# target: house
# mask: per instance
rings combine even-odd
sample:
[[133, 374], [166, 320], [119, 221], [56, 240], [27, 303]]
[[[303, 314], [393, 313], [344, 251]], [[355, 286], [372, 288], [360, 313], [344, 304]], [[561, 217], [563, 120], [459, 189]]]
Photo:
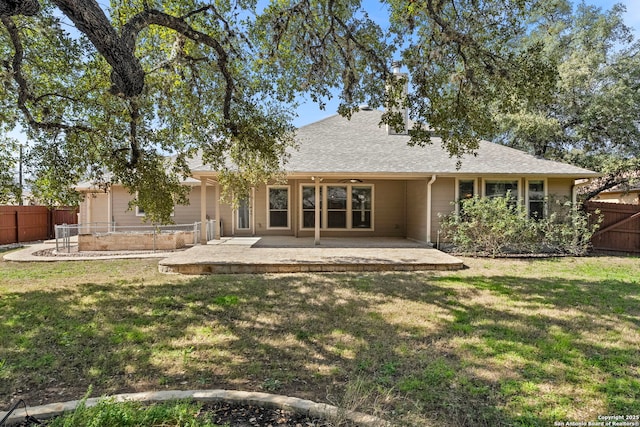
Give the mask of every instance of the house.
[[[546, 196], [575, 200], [577, 184], [599, 174], [572, 165], [541, 159], [511, 148], [485, 141], [481, 141], [477, 154], [463, 157], [461, 167], [441, 146], [441, 139], [433, 136], [432, 144], [425, 147], [408, 146], [409, 135], [395, 133], [379, 125], [382, 111], [364, 108], [352, 116], [351, 120], [335, 115], [300, 128], [297, 133], [298, 149], [293, 151], [285, 167], [286, 182], [260, 186], [252, 190], [249, 200], [243, 200], [236, 209], [221, 202], [216, 172], [195, 158], [191, 163], [192, 177], [184, 183], [192, 187], [189, 206], [176, 206], [173, 220], [179, 224], [218, 218], [221, 225], [215, 236], [253, 236], [282, 235], [300, 237], [314, 237], [319, 244], [321, 237], [399, 237], [430, 243], [436, 241], [440, 224], [440, 215], [453, 212], [456, 200], [474, 195], [491, 196], [510, 194], [518, 198], [531, 213], [544, 214]], [[107, 191], [85, 198], [80, 210], [80, 223], [114, 220], [117, 225], [139, 224], [143, 212], [127, 209], [131, 196], [121, 187], [114, 185]]]
[[611, 189], [603, 191], [593, 198], [592, 200], [598, 202], [602, 202], [640, 205], [640, 185], [628, 186], [619, 185]]

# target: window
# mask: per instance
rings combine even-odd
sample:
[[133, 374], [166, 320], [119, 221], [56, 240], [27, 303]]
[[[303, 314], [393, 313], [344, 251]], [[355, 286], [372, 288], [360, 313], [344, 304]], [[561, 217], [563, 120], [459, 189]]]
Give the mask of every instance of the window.
[[545, 214], [545, 186], [543, 180], [529, 180], [528, 183], [527, 193], [528, 205], [528, 209], [529, 217], [539, 219], [544, 218]]
[[268, 228], [289, 228], [289, 191], [288, 187], [268, 187]]
[[[303, 186], [302, 193], [302, 228], [315, 228], [315, 209], [316, 203], [315, 190], [315, 186]], [[319, 197], [320, 209], [322, 212], [322, 187], [320, 187], [320, 195]], [[320, 215], [321, 223], [320, 227], [323, 228], [322, 219], [322, 214]]]
[[145, 216], [145, 212], [143, 208], [139, 206], [136, 206], [136, 210], [135, 212], [136, 216]]
[[371, 228], [372, 191], [371, 187], [357, 187], [353, 186], [351, 190], [352, 206], [352, 228]]
[[[333, 184], [320, 185], [320, 229], [373, 229], [373, 187], [369, 185]], [[302, 212], [301, 229], [315, 228], [315, 208], [316, 204], [315, 191], [315, 186], [302, 185]]]
[[509, 181], [487, 180], [485, 183], [485, 196], [490, 198], [497, 197], [507, 197], [508, 194], [511, 199], [517, 199], [519, 195], [518, 190], [518, 181]]
[[245, 230], [250, 228], [250, 221], [249, 200], [245, 198], [239, 201], [237, 212], [237, 229]]
[[327, 186], [327, 228], [347, 228], [347, 187], [343, 186]]
[[475, 194], [475, 180], [458, 180], [458, 193], [457, 197], [458, 201], [469, 199], [473, 198]]

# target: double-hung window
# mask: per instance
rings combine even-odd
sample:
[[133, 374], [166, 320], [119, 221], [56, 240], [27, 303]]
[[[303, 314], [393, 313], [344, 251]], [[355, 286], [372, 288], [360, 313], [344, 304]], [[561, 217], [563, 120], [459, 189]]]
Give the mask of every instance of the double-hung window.
[[283, 186], [270, 186], [268, 189], [268, 228], [289, 228], [289, 206], [290, 202], [289, 197], [289, 187]]
[[530, 218], [541, 219], [545, 217], [545, 184], [544, 180], [529, 180], [527, 184], [527, 209]]
[[347, 186], [327, 186], [327, 228], [347, 228]]

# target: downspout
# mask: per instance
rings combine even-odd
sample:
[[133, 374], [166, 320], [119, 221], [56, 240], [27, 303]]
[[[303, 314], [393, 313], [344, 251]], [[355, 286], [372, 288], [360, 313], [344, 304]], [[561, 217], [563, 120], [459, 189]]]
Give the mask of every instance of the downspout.
[[434, 174], [431, 179], [427, 184], [427, 207], [426, 230], [426, 243], [432, 246], [431, 238], [432, 216], [432, 185], [436, 180], [437, 176]]

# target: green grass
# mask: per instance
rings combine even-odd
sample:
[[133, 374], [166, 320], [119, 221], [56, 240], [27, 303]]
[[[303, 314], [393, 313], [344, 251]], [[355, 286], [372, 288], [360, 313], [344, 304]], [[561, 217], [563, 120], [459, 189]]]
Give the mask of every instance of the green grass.
[[193, 427], [222, 427], [201, 414], [202, 405], [187, 401], [173, 401], [153, 404], [146, 406], [138, 402], [130, 401], [116, 403], [112, 400], [107, 398], [99, 401], [96, 406], [86, 407], [83, 402], [72, 412], [51, 420], [48, 426], [53, 427], [88, 427], [92, 426], [107, 427], [161, 427], [170, 426]]
[[180, 276], [158, 274], [156, 261], [146, 260], [76, 262], [25, 264], [0, 262], [0, 408], [6, 408], [14, 398], [23, 398], [31, 405], [80, 397], [92, 386], [96, 395], [145, 390], [219, 388], [265, 391], [315, 400], [379, 415], [405, 426], [445, 425], [458, 426], [550, 426], [556, 421], [597, 421], [598, 415], [640, 414], [640, 262], [639, 258], [593, 257], [538, 260], [504, 260], [464, 259], [469, 268], [455, 273], [394, 273]]

